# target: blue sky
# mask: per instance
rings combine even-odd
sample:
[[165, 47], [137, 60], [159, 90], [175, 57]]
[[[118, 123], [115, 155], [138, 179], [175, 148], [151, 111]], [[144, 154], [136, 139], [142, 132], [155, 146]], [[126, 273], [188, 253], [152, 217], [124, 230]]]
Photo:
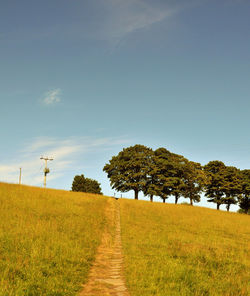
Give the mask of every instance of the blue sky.
[[[43, 180], [41, 155], [54, 156], [54, 161], [50, 163], [51, 172], [48, 176], [48, 187], [70, 189], [74, 175], [82, 173], [99, 181], [105, 194], [110, 195], [114, 192], [109, 186], [109, 182], [102, 170], [105, 163], [123, 148], [136, 144], [142, 144], [152, 148], [165, 147], [190, 159], [204, 164], [211, 160], [218, 159], [242, 169], [249, 168], [250, 150], [249, 128], [250, 124], [250, 0], [193, 0], [188, 1], [156, 0], [77, 0], [12, 1], [0, 1], [0, 90], [1, 112], [0, 181], [17, 182], [20, 165], [23, 170], [23, 184], [41, 186]], [[208, 206], [204, 198], [200, 205]]]

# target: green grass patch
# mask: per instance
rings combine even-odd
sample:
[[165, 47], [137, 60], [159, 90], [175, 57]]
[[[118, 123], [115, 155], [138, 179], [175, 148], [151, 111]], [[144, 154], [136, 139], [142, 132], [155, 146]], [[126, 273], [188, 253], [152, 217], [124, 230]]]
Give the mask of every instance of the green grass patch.
[[44, 295], [48, 296], [71, 295], [76, 295], [86, 280], [88, 272], [95, 255], [96, 249], [100, 242], [102, 230], [106, 222], [104, 212], [107, 202], [107, 198], [98, 195], [77, 193], [55, 190], [47, 190], [31, 187], [6, 184], [0, 183], [0, 295], [21, 295]]
[[188, 207], [184, 205], [177, 205], [153, 203], [127, 200], [123, 199], [121, 203], [121, 219], [123, 250], [125, 257], [125, 273], [128, 287], [132, 296], [151, 295], [164, 296], [168, 295], [175, 296], [229, 295], [233, 296], [240, 295], [249, 295], [249, 273], [250, 267], [249, 258], [250, 216], [233, 213], [227, 213], [199, 207]]

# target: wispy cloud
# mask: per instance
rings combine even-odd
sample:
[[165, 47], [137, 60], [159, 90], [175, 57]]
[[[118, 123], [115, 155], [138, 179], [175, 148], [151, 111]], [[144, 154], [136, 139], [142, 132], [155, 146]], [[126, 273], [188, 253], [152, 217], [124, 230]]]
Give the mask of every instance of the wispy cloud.
[[[93, 0], [89, 1], [74, 1], [67, 17], [58, 18], [56, 23], [52, 21], [34, 30], [33, 26], [24, 26], [18, 29], [15, 28], [3, 38], [11, 38], [16, 40], [20, 38], [30, 39], [34, 40], [39, 39], [49, 39], [78, 40], [83, 38], [100, 40], [115, 44], [134, 32], [138, 32], [143, 29], [148, 29], [153, 25], [172, 18], [185, 8], [207, 0], [180, 0], [176, 1], [170, 0]], [[49, 91], [45, 100], [48, 105], [58, 101], [54, 96], [57, 89]]]
[[170, 6], [166, 6], [158, 5], [154, 2], [148, 2], [141, 0], [129, 0], [125, 1], [121, 0], [109, 0], [110, 9], [109, 11], [110, 13], [107, 18], [103, 28], [103, 34], [108, 36], [112, 38], [121, 38], [128, 34], [140, 29], [151, 26], [152, 25], [163, 20], [168, 17], [172, 16], [176, 11], [176, 9]]
[[187, 5], [184, 0], [176, 1], [165, 1], [157, 0], [153, 1], [143, 0], [105, 0], [104, 12], [99, 23], [99, 29], [96, 25], [94, 34], [101, 39], [117, 44], [117, 43], [131, 34], [142, 30], [149, 29], [153, 25], [172, 18], [174, 16]]
[[46, 105], [51, 105], [57, 103], [59, 103], [61, 100], [61, 96], [60, 98], [61, 93], [61, 89], [57, 88], [58, 89], [53, 89], [45, 93], [43, 100], [43, 103]]
[[24, 148], [17, 152], [12, 161], [7, 163], [0, 163], [0, 181], [17, 183], [18, 181], [19, 168], [22, 167], [23, 176], [22, 181], [23, 184], [32, 185], [42, 185], [43, 179], [43, 173], [44, 163], [40, 160], [40, 156], [54, 157], [54, 160], [49, 163], [49, 167], [52, 168], [53, 173], [49, 175], [49, 181], [62, 177], [67, 170], [75, 170], [79, 169], [79, 162], [82, 158], [87, 157], [88, 153], [98, 152], [100, 149], [104, 150], [116, 145], [126, 144], [130, 141], [125, 138], [79, 138], [73, 137], [69, 139], [62, 139], [43, 137], [38, 137], [40, 138], [33, 139], [25, 144]]

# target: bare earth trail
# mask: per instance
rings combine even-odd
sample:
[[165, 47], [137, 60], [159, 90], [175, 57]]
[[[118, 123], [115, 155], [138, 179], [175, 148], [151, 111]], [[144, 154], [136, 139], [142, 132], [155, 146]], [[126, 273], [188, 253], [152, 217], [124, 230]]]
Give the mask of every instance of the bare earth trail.
[[121, 239], [120, 216], [120, 211], [119, 202], [113, 199], [108, 201], [107, 213], [106, 211], [108, 222], [115, 226], [115, 235], [113, 238], [110, 232], [106, 229], [103, 234], [102, 241], [97, 251], [96, 259], [90, 271], [90, 274], [88, 280], [79, 296], [129, 296], [125, 283], [123, 273], [123, 263], [122, 248]]

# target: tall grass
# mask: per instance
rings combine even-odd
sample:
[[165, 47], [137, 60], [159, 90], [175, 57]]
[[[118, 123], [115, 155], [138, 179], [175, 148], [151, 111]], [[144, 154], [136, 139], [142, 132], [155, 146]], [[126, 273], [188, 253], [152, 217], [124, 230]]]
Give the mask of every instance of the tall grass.
[[132, 296], [147, 295], [165, 296], [169, 295], [174, 296], [229, 295], [233, 296], [242, 295], [249, 295], [249, 275], [250, 265], [249, 258], [250, 216], [233, 213], [220, 212], [210, 209], [180, 205], [162, 204], [139, 201], [120, 200], [123, 249], [125, 257], [125, 267], [127, 283]]
[[49, 295], [76, 295], [85, 281], [98, 244], [100, 243], [101, 233], [105, 223], [104, 209], [106, 205], [107, 199], [101, 196], [55, 190], [46, 190], [37, 188], [0, 183], [0, 295], [23, 295]]

